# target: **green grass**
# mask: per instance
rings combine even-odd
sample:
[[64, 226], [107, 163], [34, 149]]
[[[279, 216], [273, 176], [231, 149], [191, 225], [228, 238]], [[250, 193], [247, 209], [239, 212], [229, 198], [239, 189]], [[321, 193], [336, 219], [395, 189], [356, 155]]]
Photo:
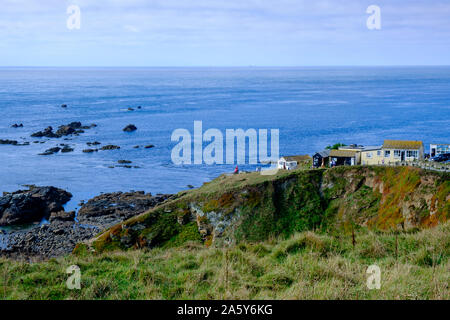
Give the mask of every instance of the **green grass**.
[[[340, 234], [318, 234], [309, 231], [295, 234], [288, 238], [275, 238], [262, 242], [244, 242], [229, 248], [206, 248], [199, 243], [191, 242], [175, 247], [110, 252], [95, 254], [79, 249], [79, 254], [37, 263], [29, 263], [0, 259], [0, 299], [7, 299], [449, 299], [450, 261], [450, 222], [431, 229], [399, 234], [396, 242], [396, 235], [389, 233], [376, 233], [363, 228], [356, 230], [356, 244], [353, 248], [351, 236]], [[75, 264], [81, 268], [81, 290], [70, 290], [66, 288], [66, 268]], [[376, 263], [381, 269], [381, 290], [370, 290], [366, 287], [367, 267]], [[191, 237], [190, 224], [179, 237]], [[174, 237], [172, 245], [178, 244], [180, 239]]]

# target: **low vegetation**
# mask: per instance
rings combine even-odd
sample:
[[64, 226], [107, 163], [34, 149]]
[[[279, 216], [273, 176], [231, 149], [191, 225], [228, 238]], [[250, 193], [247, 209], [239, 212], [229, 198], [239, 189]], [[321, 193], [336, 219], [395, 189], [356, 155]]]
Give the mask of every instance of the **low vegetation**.
[[[316, 233], [309, 231], [294, 234], [289, 237], [272, 238], [261, 242], [243, 241], [233, 246], [220, 248], [207, 248], [199, 241], [182, 242], [180, 238], [173, 240], [176, 245], [149, 249], [92, 253], [82, 246], [75, 255], [37, 263], [29, 263], [0, 259], [0, 299], [7, 299], [450, 299], [449, 281], [450, 275], [450, 222], [433, 228], [399, 233], [378, 233], [363, 227], [351, 233]], [[381, 270], [381, 289], [368, 290], [366, 283], [368, 265], [377, 264]], [[69, 276], [65, 271], [72, 264], [81, 268], [81, 289], [69, 290], [66, 286], [66, 281]], [[183, 231], [189, 233], [191, 224]]]

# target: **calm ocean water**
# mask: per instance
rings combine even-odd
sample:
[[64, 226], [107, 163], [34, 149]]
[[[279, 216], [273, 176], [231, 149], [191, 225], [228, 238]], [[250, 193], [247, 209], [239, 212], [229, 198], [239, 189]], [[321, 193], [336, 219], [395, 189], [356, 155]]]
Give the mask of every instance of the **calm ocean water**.
[[[80, 121], [84, 124], [95, 123], [99, 126], [69, 141], [44, 138], [45, 144], [31, 144], [27, 146], [0, 145], [0, 191], [15, 191], [25, 184], [50, 185], [63, 188], [75, 194], [68, 206], [69, 210], [75, 208], [81, 199], [86, 200], [102, 192], [141, 190], [154, 193], [173, 193], [185, 189], [188, 184], [198, 186], [224, 172], [231, 172], [235, 166], [225, 165], [208, 166], [204, 165], [174, 166], [170, 157], [174, 143], [170, 139], [173, 130], [183, 127], [193, 132], [193, 120], [203, 120], [203, 130], [210, 128], [226, 129], [231, 128], [280, 129], [280, 154], [310, 154], [336, 142], [381, 145], [384, 138], [423, 140], [427, 151], [431, 142], [450, 142], [450, 67], [362, 68], [142, 68], [138, 69], [112, 68], [108, 69], [32, 68], [0, 68], [0, 138], [31, 142], [37, 140], [29, 135], [50, 125], [54, 127], [74, 121]], [[86, 142], [121, 145], [121, 150], [85, 154], [81, 151], [87, 148]], [[36, 155], [60, 143], [69, 143], [76, 150], [72, 153], [43, 156]], [[108, 168], [120, 159], [130, 160], [141, 169]], [[123, 133], [122, 128], [131, 122], [139, 128], [135, 133]], [[134, 149], [133, 146], [155, 144], [153, 149]], [[23, 123], [23, 128], [10, 128], [13, 123]], [[142, 106], [141, 110], [130, 112], [126, 108]], [[60, 108], [61, 104], [68, 104], [67, 109]]]

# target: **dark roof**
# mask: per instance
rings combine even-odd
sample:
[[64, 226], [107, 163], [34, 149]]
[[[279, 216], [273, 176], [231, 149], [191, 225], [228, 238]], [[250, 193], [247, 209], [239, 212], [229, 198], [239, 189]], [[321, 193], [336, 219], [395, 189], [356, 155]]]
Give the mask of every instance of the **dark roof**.
[[330, 150], [322, 150], [324, 151], [317, 152], [314, 156], [318, 154], [319, 155], [323, 158], [329, 157], [330, 153]]

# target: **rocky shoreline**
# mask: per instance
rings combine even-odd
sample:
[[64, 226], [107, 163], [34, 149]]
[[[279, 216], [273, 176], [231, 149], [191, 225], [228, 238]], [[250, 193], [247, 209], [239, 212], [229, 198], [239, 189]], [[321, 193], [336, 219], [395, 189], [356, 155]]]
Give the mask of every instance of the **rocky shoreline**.
[[[0, 239], [3, 243], [0, 247], [0, 255], [14, 259], [31, 261], [52, 258], [71, 253], [77, 244], [93, 237], [97, 234], [113, 225], [142, 213], [174, 197], [173, 195], [167, 195], [159, 194], [155, 196], [142, 191], [132, 192], [119, 192], [102, 194], [82, 203], [78, 213], [64, 211], [63, 205], [73, 196], [66, 191], [52, 187], [45, 187], [29, 186], [29, 190], [21, 190], [11, 193], [4, 193], [0, 200], [0, 226], [4, 226], [0, 231]], [[30, 224], [25, 228], [19, 228], [25, 224]]]

